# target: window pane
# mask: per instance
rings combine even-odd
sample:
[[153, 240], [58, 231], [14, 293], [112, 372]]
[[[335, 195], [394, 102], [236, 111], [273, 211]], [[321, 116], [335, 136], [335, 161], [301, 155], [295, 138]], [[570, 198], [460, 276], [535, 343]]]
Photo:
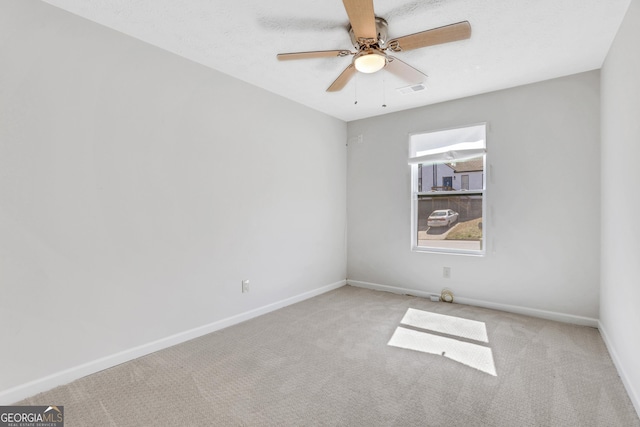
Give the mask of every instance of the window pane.
[[[472, 126], [410, 135], [410, 145], [409, 158], [415, 160], [418, 158], [426, 156], [433, 157], [428, 161], [434, 161], [455, 158], [468, 157], [463, 153], [468, 150], [475, 151], [483, 151], [486, 146], [486, 124], [480, 124]], [[446, 153], [453, 150], [452, 156], [440, 156], [436, 153]], [[418, 161], [410, 161], [410, 163], [421, 163]]]
[[482, 194], [471, 194], [469, 195], [443, 195], [439, 196], [425, 195], [418, 196], [417, 235], [418, 247], [427, 248], [436, 248], [470, 250], [482, 250], [482, 233], [483, 199]]
[[484, 185], [484, 158], [481, 156], [469, 160], [452, 163], [444, 163], [425, 165], [419, 165], [418, 172], [419, 185], [418, 192], [443, 191], [474, 190], [482, 190]]

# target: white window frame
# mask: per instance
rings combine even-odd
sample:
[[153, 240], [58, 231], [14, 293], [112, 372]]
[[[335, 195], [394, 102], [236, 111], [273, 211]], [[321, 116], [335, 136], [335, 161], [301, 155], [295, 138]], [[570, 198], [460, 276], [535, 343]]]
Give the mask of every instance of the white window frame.
[[[487, 191], [486, 187], [487, 179], [487, 160], [486, 137], [488, 129], [488, 124], [484, 122], [465, 126], [420, 132], [409, 135], [409, 163], [411, 170], [411, 250], [415, 252], [482, 256], [486, 255], [487, 229]], [[479, 250], [451, 248], [442, 248], [418, 246], [418, 202], [420, 196], [457, 196], [464, 195], [482, 195], [482, 237]], [[437, 153], [432, 157], [429, 164], [449, 162], [453, 159], [465, 159], [465, 151], [470, 156], [477, 157], [483, 154], [483, 166], [482, 189], [446, 191], [418, 191], [419, 175], [419, 166], [419, 161], [431, 156], [421, 156], [415, 154], [413, 138], [417, 136], [446, 131], [461, 130], [479, 126], [484, 126], [484, 147], [481, 153], [478, 147], [464, 147], [464, 144], [458, 144], [454, 141], [449, 145], [442, 148], [451, 147], [455, 150], [432, 150]], [[457, 152], [456, 148], [461, 150]]]

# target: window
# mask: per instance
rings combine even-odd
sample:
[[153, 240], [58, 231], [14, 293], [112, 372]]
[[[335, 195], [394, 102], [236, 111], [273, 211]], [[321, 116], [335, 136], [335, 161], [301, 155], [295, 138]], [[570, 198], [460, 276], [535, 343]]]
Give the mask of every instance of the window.
[[485, 242], [485, 176], [486, 154], [486, 124], [411, 135], [409, 141], [409, 162], [412, 172], [412, 250], [419, 251], [476, 254], [484, 254]]
[[461, 189], [464, 190], [469, 190], [469, 175], [462, 175], [461, 178], [462, 179], [461, 184]]

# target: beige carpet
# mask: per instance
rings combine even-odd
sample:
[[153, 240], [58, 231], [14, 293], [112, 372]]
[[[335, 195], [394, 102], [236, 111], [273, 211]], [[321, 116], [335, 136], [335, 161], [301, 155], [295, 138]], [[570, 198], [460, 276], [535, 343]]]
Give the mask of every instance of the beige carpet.
[[456, 304], [436, 303], [420, 298], [396, 295], [347, 286], [252, 320], [124, 364], [87, 377], [26, 400], [19, 404], [64, 405], [67, 426], [234, 426], [238, 425], [451, 426], [640, 426], [639, 421], [597, 330], [517, 315]]

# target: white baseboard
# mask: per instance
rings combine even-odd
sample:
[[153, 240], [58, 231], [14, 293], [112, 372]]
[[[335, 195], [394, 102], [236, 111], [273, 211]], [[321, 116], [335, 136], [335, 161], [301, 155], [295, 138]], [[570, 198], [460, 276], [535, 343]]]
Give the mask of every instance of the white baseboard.
[[111, 355], [14, 387], [0, 392], [0, 405], [8, 405], [83, 377], [143, 356], [199, 337], [254, 318], [341, 287], [346, 284], [346, 279], [280, 301], [199, 327], [176, 334]]
[[634, 388], [633, 384], [630, 380], [620, 360], [616, 350], [611, 341], [603, 324], [599, 320], [598, 324], [598, 328], [609, 353], [630, 399], [639, 417], [640, 417], [640, 392]]
[[[520, 306], [497, 303], [492, 302], [461, 297], [456, 297], [454, 302], [458, 303], [508, 312], [552, 320], [579, 325], [598, 328], [598, 319], [574, 315]], [[378, 284], [347, 279], [347, 284], [359, 287], [370, 289], [390, 292], [398, 294], [403, 294], [428, 298], [432, 295], [440, 295], [440, 292], [430, 292], [418, 290]]]

